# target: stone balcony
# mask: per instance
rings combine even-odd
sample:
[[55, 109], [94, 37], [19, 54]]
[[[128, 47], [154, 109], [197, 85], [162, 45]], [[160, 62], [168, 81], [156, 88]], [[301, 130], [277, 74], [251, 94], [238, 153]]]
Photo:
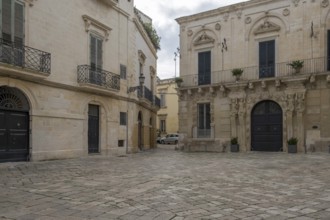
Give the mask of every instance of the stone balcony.
[[195, 87], [211, 85], [224, 85], [236, 83], [249, 83], [249, 86], [253, 86], [253, 83], [263, 81], [275, 81], [286, 80], [292, 78], [305, 76], [307, 77], [314, 74], [325, 73], [329, 71], [330, 69], [328, 58], [322, 57], [324, 58], [318, 58], [302, 60], [304, 63], [303, 67], [298, 72], [289, 65], [291, 62], [276, 63], [276, 64], [269, 66], [265, 66], [261, 67], [257, 66], [249, 67], [240, 67], [243, 71], [242, 75], [238, 78], [234, 77], [232, 73], [232, 69], [215, 71], [211, 72], [210, 76], [202, 76], [197, 74], [193, 75], [187, 75], [179, 76], [183, 79], [183, 83], [181, 85], [181, 89]]

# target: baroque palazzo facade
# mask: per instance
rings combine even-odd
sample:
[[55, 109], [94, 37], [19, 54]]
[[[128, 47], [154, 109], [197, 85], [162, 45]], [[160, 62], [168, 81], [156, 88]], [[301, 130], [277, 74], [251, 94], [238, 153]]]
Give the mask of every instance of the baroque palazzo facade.
[[134, 0], [38, 0], [0, 0], [0, 7], [0, 132], [0, 162], [7, 161], [59, 159], [85, 156], [94, 153], [105, 155], [123, 154], [156, 147], [156, 120], [160, 102], [156, 95], [156, 85], [157, 51], [143, 26], [143, 22], [151, 23], [151, 19], [134, 8]]
[[[298, 138], [298, 152], [327, 150], [330, 140], [330, 11], [329, 0], [253, 0], [176, 19], [180, 26], [180, 49], [181, 53], [180, 68], [180, 73], [183, 83], [179, 90], [179, 132], [184, 134], [184, 149], [192, 151], [224, 151], [232, 138], [237, 137], [242, 152], [253, 151], [288, 151], [287, 140], [293, 137]], [[302, 64], [302, 68], [293, 68], [294, 64]], [[243, 71], [241, 75], [236, 76], [232, 73]]]

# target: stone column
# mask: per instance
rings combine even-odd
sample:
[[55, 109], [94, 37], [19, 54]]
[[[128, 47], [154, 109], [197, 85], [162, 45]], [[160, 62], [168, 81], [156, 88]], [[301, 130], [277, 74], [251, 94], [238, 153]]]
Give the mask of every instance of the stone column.
[[305, 107], [304, 98], [304, 94], [297, 94], [296, 98], [297, 98], [296, 102], [297, 120], [297, 133], [296, 135], [298, 139], [298, 143], [297, 147], [299, 152], [304, 152], [305, 150], [305, 139], [304, 120], [304, 113]]
[[238, 106], [237, 99], [231, 99], [231, 119], [230, 117], [231, 123], [231, 138], [236, 137], [238, 136], [237, 131], [237, 125], [236, 121], [238, 116]]
[[[287, 135], [286, 140], [291, 139], [289, 138], [294, 137], [293, 119], [294, 105], [294, 103], [293, 94], [289, 94], [287, 98], [286, 118], [287, 128]], [[285, 149], [287, 150], [287, 145], [286, 145]], [[288, 143], [284, 143], [286, 144]]]
[[239, 102], [238, 119], [239, 117], [238, 128], [238, 139], [240, 146], [240, 151], [246, 151], [246, 135], [245, 133], [246, 129], [245, 118], [246, 114], [245, 101], [244, 99], [240, 99]]

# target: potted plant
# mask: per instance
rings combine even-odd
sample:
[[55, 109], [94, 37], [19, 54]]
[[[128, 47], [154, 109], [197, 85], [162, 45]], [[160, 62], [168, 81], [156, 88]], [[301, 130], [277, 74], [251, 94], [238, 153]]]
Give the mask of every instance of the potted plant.
[[235, 137], [231, 139], [231, 152], [238, 152], [239, 150], [238, 138], [236, 137]]
[[290, 66], [295, 70], [295, 73], [300, 73], [300, 71], [303, 67], [304, 65], [304, 61], [300, 60], [295, 60], [288, 64]]
[[232, 70], [232, 74], [236, 79], [236, 81], [238, 81], [243, 73], [243, 69], [239, 68], [236, 68]]
[[287, 141], [288, 145], [288, 153], [297, 153], [297, 147], [298, 139], [293, 137], [292, 137]]
[[175, 81], [178, 86], [179, 87], [180, 87], [182, 82], [183, 82], [183, 79], [179, 77], [177, 77], [176, 76]]

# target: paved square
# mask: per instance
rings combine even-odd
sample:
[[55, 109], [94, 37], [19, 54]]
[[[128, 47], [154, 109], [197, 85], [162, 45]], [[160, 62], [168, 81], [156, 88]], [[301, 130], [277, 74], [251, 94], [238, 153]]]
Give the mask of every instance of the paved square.
[[191, 219], [271, 219], [330, 219], [330, 154], [306, 154], [266, 153], [185, 153], [173, 151], [169, 145], [159, 149], [123, 157], [113, 157], [93, 156], [78, 159], [27, 163], [8, 163], [0, 164], [0, 219], [69, 219], [137, 219], [146, 220], [150, 219], [161, 220], [172, 219], [176, 220]]

